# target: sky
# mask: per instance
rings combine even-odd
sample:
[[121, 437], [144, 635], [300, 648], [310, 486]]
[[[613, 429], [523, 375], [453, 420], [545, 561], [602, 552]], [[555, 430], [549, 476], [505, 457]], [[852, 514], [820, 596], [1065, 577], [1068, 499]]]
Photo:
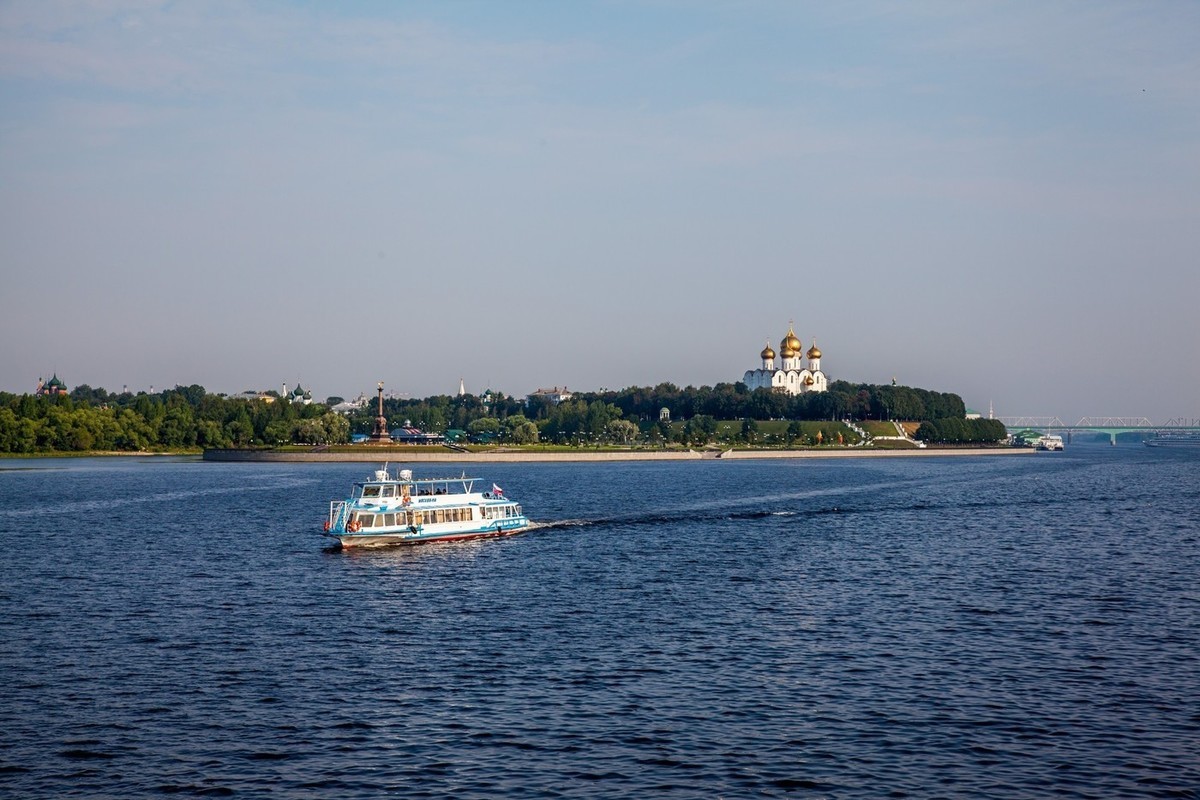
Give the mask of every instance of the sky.
[[960, 394], [968, 406], [1001, 416], [1200, 418], [1200, 4], [1173, 2], [958, 3], [629, 0], [557, 2], [223, 2], [0, 0], [0, 391], [32, 392], [39, 377], [119, 391], [200, 384], [214, 393], [304, 385], [319, 399], [385, 390], [415, 397], [492, 389], [519, 396], [543, 387], [595, 390], [671, 383], [697, 386], [736, 381], [793, 327], [806, 349], [816, 339], [830, 380], [908, 385]]

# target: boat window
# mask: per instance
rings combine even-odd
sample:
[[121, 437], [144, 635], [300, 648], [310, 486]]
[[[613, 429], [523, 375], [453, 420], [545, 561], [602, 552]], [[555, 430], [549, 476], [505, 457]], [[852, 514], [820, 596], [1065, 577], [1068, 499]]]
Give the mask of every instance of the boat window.
[[396, 518], [396, 525], [400, 526], [404, 526], [408, 524], [408, 516], [406, 512], [397, 512], [395, 516]]
[[392, 485], [387, 485], [382, 487], [382, 497], [394, 497], [396, 487]]
[[412, 523], [410, 524], [417, 525], [421, 525], [423, 521], [423, 513], [419, 511], [411, 511]]
[[383, 525], [386, 527], [391, 527], [395, 525], [395, 514], [391, 513], [388, 513], [384, 515]]
[[375, 523], [375, 514], [359, 514], [359, 520], [363, 528], [373, 527]]
[[381, 487], [378, 485], [368, 485], [364, 486], [362, 496], [365, 497], [379, 497]]

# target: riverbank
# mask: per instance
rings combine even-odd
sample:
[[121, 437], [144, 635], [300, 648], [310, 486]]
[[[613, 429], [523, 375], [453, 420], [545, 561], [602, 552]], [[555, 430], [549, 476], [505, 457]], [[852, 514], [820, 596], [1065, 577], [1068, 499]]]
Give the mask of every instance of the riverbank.
[[294, 463], [299, 462], [378, 462], [387, 461], [421, 463], [497, 463], [673, 461], [828, 458], [895, 458], [1033, 454], [1034, 450], [1026, 448], [959, 448], [885, 449], [852, 448], [795, 450], [659, 451], [576, 451], [552, 452], [518, 451], [468, 452], [412, 448], [365, 447], [361, 452], [338, 452], [322, 451], [296, 452], [249, 450], [206, 450], [203, 455], [205, 461]]

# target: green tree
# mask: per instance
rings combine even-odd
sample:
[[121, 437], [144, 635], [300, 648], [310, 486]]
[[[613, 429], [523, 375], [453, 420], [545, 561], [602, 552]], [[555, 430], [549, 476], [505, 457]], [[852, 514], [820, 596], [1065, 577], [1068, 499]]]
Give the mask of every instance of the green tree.
[[243, 405], [230, 421], [226, 422], [224, 429], [226, 437], [235, 445], [240, 447], [249, 446], [255, 439], [255, 428], [248, 409]]
[[638, 427], [632, 422], [622, 419], [618, 419], [608, 423], [605, 432], [606, 438], [610, 441], [628, 444], [636, 438], [639, 432]]
[[494, 417], [483, 417], [470, 422], [466, 429], [470, 434], [498, 436], [500, 432], [501, 426], [500, 421]]
[[350, 427], [349, 421], [345, 417], [333, 412], [325, 412], [320, 418], [325, 430], [325, 442], [332, 444], [345, 443], [349, 441]]
[[803, 425], [798, 421], [794, 420], [788, 423], [785, 436], [787, 445], [790, 447], [796, 440], [801, 439], [804, 435]]
[[282, 444], [292, 441], [311, 441], [304, 438], [302, 434], [297, 431], [303, 423], [294, 423], [279, 418], [268, 423], [264, 430], [264, 441], [268, 444]]
[[196, 422], [196, 442], [198, 446], [205, 448], [221, 448], [230, 446], [230, 441], [225, 435], [220, 423], [210, 419], [201, 419]]
[[155, 433], [140, 414], [135, 410], [127, 408], [121, 410], [117, 419], [119, 430], [116, 440], [116, 448], [120, 450], [133, 451], [147, 450], [156, 443]]
[[533, 444], [539, 440], [539, 432], [535, 423], [521, 415], [512, 415], [505, 420], [509, 431], [508, 435], [511, 441], [517, 444]]
[[176, 448], [195, 446], [196, 440], [195, 422], [191, 406], [179, 402], [172, 405], [166, 412], [159, 430], [159, 444], [165, 447]]
[[709, 443], [715, 437], [717, 429], [717, 421], [711, 417], [706, 415], [697, 415], [688, 420], [685, 426], [685, 435], [686, 441], [694, 444], [703, 445]]

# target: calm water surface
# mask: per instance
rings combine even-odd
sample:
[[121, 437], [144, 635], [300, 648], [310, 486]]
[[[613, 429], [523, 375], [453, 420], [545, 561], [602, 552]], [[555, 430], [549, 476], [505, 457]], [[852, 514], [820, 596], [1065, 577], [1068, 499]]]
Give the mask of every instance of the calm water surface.
[[0, 797], [41, 797], [610, 797], [1198, 797], [1200, 772], [1200, 453], [1077, 445], [1065, 453], [1009, 457], [763, 461], [596, 465], [471, 465], [467, 471], [498, 483], [544, 527], [512, 539], [365, 552], [333, 552], [318, 534], [328, 503], [370, 472], [370, 465], [231, 465], [182, 460], [0, 460]]

